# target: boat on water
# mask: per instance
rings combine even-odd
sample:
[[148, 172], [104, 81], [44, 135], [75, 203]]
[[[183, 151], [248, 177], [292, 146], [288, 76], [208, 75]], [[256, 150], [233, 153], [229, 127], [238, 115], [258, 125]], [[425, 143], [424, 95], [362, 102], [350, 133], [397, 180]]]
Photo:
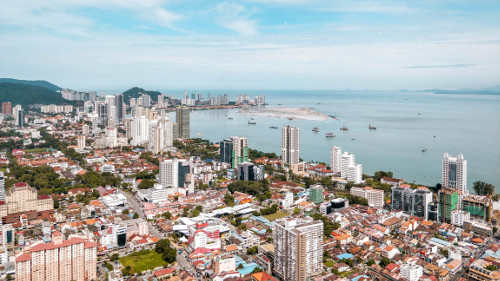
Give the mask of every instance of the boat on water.
[[228, 118], [229, 120], [233, 120], [234, 118], [230, 116]]
[[289, 120], [293, 120], [295, 118], [293, 117], [288, 117]]
[[335, 120], [340, 120], [335, 116], [337, 115], [328, 115], [329, 117]]
[[326, 138], [332, 138], [336, 136], [332, 133], [326, 133], [325, 137], [326, 135]]
[[376, 127], [375, 127], [370, 124], [369, 125], [369, 130], [376, 130]]
[[312, 131], [317, 133], [318, 132], [320, 131], [319, 128], [315, 127], [312, 129]]
[[274, 129], [278, 129], [278, 127], [276, 126], [271, 126], [268, 128]]
[[418, 113], [418, 115], [423, 115], [420, 113]]
[[346, 125], [345, 127], [345, 123], [342, 128], [339, 129], [345, 131], [349, 130], [349, 129]]
[[428, 150], [425, 148], [421, 150], [423, 151], [421, 152], [426, 152]]
[[257, 123], [255, 121], [249, 120], [248, 123], [250, 125], [254, 125]]

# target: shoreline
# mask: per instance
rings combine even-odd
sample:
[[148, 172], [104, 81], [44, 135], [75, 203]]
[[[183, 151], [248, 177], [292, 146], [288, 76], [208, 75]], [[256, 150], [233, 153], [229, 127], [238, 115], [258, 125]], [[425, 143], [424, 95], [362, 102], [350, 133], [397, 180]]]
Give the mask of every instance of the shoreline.
[[318, 121], [327, 121], [328, 115], [318, 112], [308, 108], [290, 107], [277, 107], [275, 108], [268, 108], [254, 109], [240, 110], [235, 113], [243, 114], [251, 116], [265, 117], [270, 118], [288, 119], [292, 120], [295, 119], [299, 120]]

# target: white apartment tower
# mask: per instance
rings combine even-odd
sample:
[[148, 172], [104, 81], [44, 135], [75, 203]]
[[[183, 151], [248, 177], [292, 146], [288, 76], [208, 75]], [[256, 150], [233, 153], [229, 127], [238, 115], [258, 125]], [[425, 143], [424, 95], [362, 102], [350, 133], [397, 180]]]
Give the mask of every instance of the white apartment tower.
[[323, 222], [319, 221], [313, 221], [312, 218], [306, 219], [294, 219], [286, 218], [275, 221], [275, 225], [273, 230], [274, 258], [275, 264], [273, 270], [282, 280], [293, 281], [304, 281], [309, 277], [321, 275], [322, 269], [323, 241]]
[[451, 156], [446, 152], [443, 157], [442, 164], [442, 184], [443, 188], [448, 188], [460, 190], [462, 192], [462, 196], [468, 195], [467, 184], [467, 160], [464, 159], [463, 154], [459, 154], [458, 156]]
[[161, 152], [165, 152], [169, 150], [173, 145], [173, 124], [169, 118], [164, 117], [156, 121], [152, 121], [151, 136], [151, 140], [149, 144], [150, 150], [157, 154]]
[[340, 177], [348, 179], [347, 178], [349, 171], [349, 167], [354, 166], [355, 164], [355, 159], [354, 155], [347, 152], [344, 152], [341, 156], [341, 162], [340, 160], [341, 166], [340, 171], [342, 176]]
[[282, 129], [282, 166], [288, 166], [292, 165], [299, 164], [300, 154], [300, 138], [299, 127], [285, 126]]
[[160, 174], [160, 184], [164, 186], [165, 187], [169, 187], [178, 188], [178, 167], [179, 163], [178, 159], [167, 159], [165, 160], [160, 162], [159, 172]]
[[423, 267], [414, 263], [407, 263], [402, 265], [401, 264], [400, 272], [400, 276], [410, 281], [418, 281], [423, 274]]
[[132, 139], [130, 143], [135, 146], [136, 145], [142, 145], [148, 142], [149, 140], [149, 119], [145, 116], [142, 116], [134, 118], [127, 120], [127, 137]]
[[341, 147], [333, 146], [331, 149], [331, 170], [335, 173], [340, 173], [341, 171]]

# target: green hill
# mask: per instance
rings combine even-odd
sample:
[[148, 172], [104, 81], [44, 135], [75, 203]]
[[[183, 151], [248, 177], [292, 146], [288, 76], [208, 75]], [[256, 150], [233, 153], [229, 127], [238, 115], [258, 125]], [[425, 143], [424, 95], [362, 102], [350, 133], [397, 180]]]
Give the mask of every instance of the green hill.
[[141, 88], [135, 87], [123, 92], [124, 100], [128, 105], [130, 98], [137, 98], [141, 96], [141, 94], [146, 94], [150, 96], [152, 101], [156, 101], [159, 94], [160, 95], [161, 93], [157, 91], [147, 91]]
[[9, 83], [13, 83], [22, 84], [26, 85], [43, 87], [44, 88], [52, 91], [56, 91], [61, 90], [61, 88], [49, 82], [42, 80], [37, 80], [33, 81], [27, 80], [21, 80], [9, 78], [0, 78], [0, 83], [5, 83], [3, 82]]
[[74, 104], [74, 102], [63, 99], [61, 94], [45, 88], [38, 86], [34, 86], [16, 83], [8, 83], [4, 82], [0, 84], [0, 102], [8, 101], [12, 102], [14, 106], [19, 104], [23, 106], [26, 106], [34, 104]]

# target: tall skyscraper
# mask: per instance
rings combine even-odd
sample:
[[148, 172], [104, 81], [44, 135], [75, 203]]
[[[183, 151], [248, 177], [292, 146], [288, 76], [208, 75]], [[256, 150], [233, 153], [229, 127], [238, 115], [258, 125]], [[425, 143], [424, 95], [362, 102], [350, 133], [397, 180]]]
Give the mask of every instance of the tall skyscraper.
[[101, 101], [100, 102], [96, 102], [95, 107], [97, 111], [99, 122], [100, 125], [107, 125], [108, 113], [108, 108], [107, 104]]
[[144, 116], [128, 119], [126, 122], [127, 138], [131, 138], [130, 145], [143, 145], [147, 143], [149, 139], [149, 119]]
[[424, 187], [420, 187], [416, 189], [412, 189], [409, 185], [402, 185], [398, 186], [392, 187], [391, 192], [391, 202], [393, 210], [401, 210], [414, 216], [423, 218], [428, 219], [429, 205], [433, 200], [432, 196], [432, 192], [428, 189]]
[[226, 139], [220, 142], [220, 161], [222, 162], [231, 164], [231, 168], [232, 166], [233, 152], [233, 140], [231, 139]]
[[159, 171], [160, 173], [160, 184], [167, 188], [171, 187], [174, 188], [185, 187], [184, 184], [186, 180], [188, 174], [191, 174], [191, 164], [190, 160], [180, 160], [175, 158], [173, 159], [167, 159], [161, 162], [160, 163]]
[[178, 188], [178, 159], [167, 159], [160, 162], [159, 172], [160, 174], [160, 184], [167, 188], [169, 187]]
[[468, 195], [467, 184], [467, 160], [464, 159], [463, 154], [459, 154], [458, 156], [452, 156], [445, 152], [442, 161], [442, 186], [445, 188], [449, 188], [453, 189], [460, 190], [463, 196]]
[[287, 167], [295, 164], [299, 164], [300, 158], [300, 140], [299, 127], [285, 126], [282, 129], [282, 166]]
[[5, 114], [11, 115], [12, 113], [12, 103], [10, 102], [2, 102], [2, 113]]
[[4, 172], [2, 171], [0, 171], [0, 201], [5, 201], [5, 181]]
[[442, 222], [451, 223], [451, 215], [454, 210], [460, 210], [460, 203], [458, 191], [455, 189], [442, 188], [444, 189], [439, 190], [438, 195], [439, 202], [438, 203], [438, 221]]
[[249, 162], [248, 155], [248, 139], [243, 137], [232, 137], [233, 145], [232, 144], [233, 149], [232, 154], [232, 169], [237, 168], [239, 163]]
[[126, 106], [124, 102], [123, 94], [116, 94], [115, 97], [114, 101], [114, 105], [116, 109], [116, 118], [119, 124], [122, 124], [125, 119], [126, 111]]
[[313, 221], [312, 218], [306, 219], [297, 219], [283, 218], [275, 221], [273, 232], [274, 256], [274, 264], [273, 272], [279, 276], [281, 280], [294, 281], [304, 281], [309, 277], [320, 275], [322, 271], [323, 245], [323, 222], [319, 221]]
[[23, 109], [17, 111], [16, 117], [16, 126], [20, 127], [18, 128], [23, 128], [25, 124], [25, 114]]
[[248, 162], [238, 163], [238, 179], [244, 181], [253, 181], [255, 180], [254, 165], [253, 163]]
[[332, 145], [331, 152], [331, 169], [333, 172], [337, 174], [341, 172], [341, 156], [342, 152], [341, 147], [333, 146]]
[[166, 151], [173, 146], [173, 124], [170, 119], [165, 117], [158, 120], [153, 128], [153, 139], [151, 143], [150, 141], [151, 150], [155, 153], [165, 152]]
[[176, 116], [177, 134], [177, 138], [184, 139], [189, 139], [190, 137], [190, 110], [187, 108], [183, 107], [179, 107], [176, 111]]

